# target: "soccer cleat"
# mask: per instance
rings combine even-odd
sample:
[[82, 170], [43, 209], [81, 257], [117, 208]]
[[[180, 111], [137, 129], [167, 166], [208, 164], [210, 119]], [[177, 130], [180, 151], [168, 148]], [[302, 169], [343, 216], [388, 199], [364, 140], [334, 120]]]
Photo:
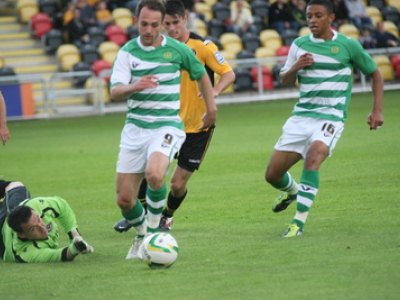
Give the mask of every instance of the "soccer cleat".
[[128, 231], [129, 229], [133, 227], [133, 225], [129, 223], [126, 219], [121, 219], [121, 220], [117, 222], [114, 226], [115, 231], [120, 232], [120, 233]]
[[288, 228], [283, 235], [283, 237], [291, 237], [300, 236], [303, 232], [302, 230], [297, 224], [293, 223], [291, 224], [290, 224]]
[[163, 214], [160, 220], [159, 226], [160, 230], [165, 231], [170, 231], [172, 229], [173, 221], [173, 217], [168, 217], [164, 215]]
[[276, 213], [284, 210], [294, 201], [296, 200], [296, 195], [289, 195], [286, 193], [282, 193], [276, 198], [272, 207], [272, 211]]
[[142, 244], [145, 236], [143, 235], [137, 235], [134, 240], [131, 247], [128, 252], [126, 259], [143, 259], [141, 251], [139, 251]]

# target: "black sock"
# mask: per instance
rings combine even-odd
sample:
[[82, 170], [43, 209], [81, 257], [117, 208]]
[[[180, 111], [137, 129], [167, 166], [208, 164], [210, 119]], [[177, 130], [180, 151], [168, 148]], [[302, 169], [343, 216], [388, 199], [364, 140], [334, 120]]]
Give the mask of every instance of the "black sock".
[[187, 189], [182, 197], [175, 197], [169, 192], [168, 196], [167, 205], [163, 211], [163, 215], [167, 217], [172, 217], [174, 213], [179, 207], [185, 198], [187, 194]]

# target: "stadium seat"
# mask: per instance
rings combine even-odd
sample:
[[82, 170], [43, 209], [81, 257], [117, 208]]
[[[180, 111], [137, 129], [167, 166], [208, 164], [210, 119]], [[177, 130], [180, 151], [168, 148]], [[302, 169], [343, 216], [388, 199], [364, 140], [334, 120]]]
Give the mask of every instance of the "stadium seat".
[[378, 68], [381, 73], [383, 78], [386, 82], [387, 79], [389, 81], [394, 79], [394, 72], [391, 61], [390, 60], [387, 55], [376, 55], [372, 57], [374, 58], [373, 59], [377, 65]]
[[356, 26], [352, 24], [341, 24], [343, 25], [339, 26], [338, 31], [343, 34], [354, 39], [359, 39], [360, 33]]
[[132, 25], [130, 26], [126, 29], [126, 32], [129, 39], [131, 39], [135, 38], [139, 36], [139, 32], [137, 27], [136, 25]]
[[111, 70], [112, 66], [112, 64], [104, 60], [96, 60], [92, 65], [92, 72], [97, 76], [103, 76], [104, 72], [104, 71], [108, 71]]
[[367, 6], [366, 8], [366, 12], [367, 16], [371, 19], [374, 26], [378, 23], [376, 22], [382, 21], [383, 19], [382, 15], [380, 11], [377, 7], [371, 6]]
[[58, 3], [56, 0], [39, 0], [39, 6], [40, 12], [46, 13], [48, 15], [52, 17], [56, 15], [59, 12]]
[[99, 45], [106, 40], [106, 37], [103, 31], [104, 30], [99, 27], [90, 27], [88, 30], [89, 40], [90, 44], [91, 44], [97, 47]]
[[[261, 48], [256, 49], [255, 54], [256, 58], [262, 59], [266, 59], [266, 61], [263, 65], [271, 69], [275, 62], [272, 59], [273, 58], [275, 57], [276, 50], [271, 48], [259, 47]], [[272, 60], [268, 60], [268, 58], [272, 58], [270, 59]]]
[[57, 29], [53, 29], [48, 32], [42, 37], [42, 41], [44, 45], [46, 52], [52, 54], [56, 51], [58, 47], [64, 43], [64, 36], [62, 32]]
[[398, 38], [399, 38], [399, 30], [398, 28], [393, 22], [389, 21], [385, 21], [384, 20], [383, 25], [384, 30], [391, 33]]
[[111, 64], [113, 63], [117, 54], [119, 49], [119, 45], [111, 41], [106, 41], [102, 43], [101, 43], [98, 48], [98, 51], [102, 60], [104, 60]]
[[129, 8], [124, 8], [120, 7], [122, 8], [116, 8], [112, 11], [112, 15], [115, 25], [116, 25], [125, 30], [129, 27], [133, 25], [133, 16], [131, 10], [127, 9]]
[[255, 33], [258, 34], [265, 28], [265, 25], [266, 23], [262, 17], [258, 16], [253, 16], [253, 25], [255, 29]]
[[71, 71], [74, 65], [79, 62], [81, 61], [79, 49], [74, 45], [72, 44], [64, 44], [57, 48], [57, 50], [56, 55], [60, 70], [63, 71]]
[[284, 45], [280, 47], [276, 50], [276, 56], [286, 56], [288, 55], [290, 46], [286, 45]]
[[6, 67], [5, 66], [5, 58], [2, 56], [0, 56], [0, 68]]
[[400, 0], [388, 0], [386, 1], [387, 5], [387, 6], [391, 6], [396, 8], [398, 12], [399, 11], [400, 13]]
[[236, 54], [242, 50], [243, 50], [243, 47], [241, 38], [237, 34], [230, 32], [226, 32], [228, 33], [223, 33], [220, 37], [220, 41], [222, 46], [224, 50], [228, 50]]
[[81, 48], [80, 49], [81, 61], [90, 65], [95, 61], [99, 59], [100, 57], [96, 47], [90, 44], [86, 44]]
[[283, 40], [284, 45], [288, 45], [290, 46], [294, 40], [295, 39], [299, 36], [298, 32], [294, 30], [290, 29], [286, 29], [281, 35], [281, 37]]
[[385, 0], [368, 0], [369, 7], [370, 6], [372, 6], [378, 8], [381, 12], [382, 10], [386, 5]]
[[207, 24], [208, 28], [208, 34], [214, 37], [218, 38], [226, 31], [223, 22], [220, 20], [215, 19], [211, 19]]
[[382, 14], [385, 21], [391, 21], [395, 24], [399, 24], [400, 20], [400, 14], [398, 10], [394, 7], [389, 6], [382, 8]]
[[29, 25], [33, 37], [36, 38], [40, 38], [48, 32], [53, 28], [53, 24], [52, 21], [49, 16], [45, 13], [38, 13], [34, 15], [30, 18]]
[[[84, 86], [87, 79], [91, 77], [91, 75], [78, 75], [73, 77], [73, 82], [74, 86], [78, 87], [82, 87]], [[73, 71], [76, 72], [80, 72], [87, 71], [91, 72], [91, 66], [87, 63], [83, 62], [79, 62], [73, 66]]]
[[393, 68], [394, 68], [399, 65], [400, 65], [400, 54], [394, 54], [396, 55], [392, 55], [390, 58], [390, 60], [392, 64]]
[[260, 34], [260, 40], [263, 47], [273, 49], [274, 51], [283, 45], [283, 42], [281, 37], [277, 31], [273, 29], [265, 29], [267, 30], [263, 30]]
[[301, 27], [299, 30], [299, 36], [304, 36], [310, 34], [311, 32], [309, 28], [310, 27], [304, 26], [306, 27]]
[[261, 80], [262, 88], [265, 90], [270, 90], [274, 88], [273, 79], [273, 78], [270, 71], [267, 67], [263, 66], [262, 65], [260, 70], [259, 67], [255, 66], [251, 68], [251, 77], [254, 85], [258, 90], [259, 82], [259, 77], [261, 74]]
[[206, 23], [198, 18], [196, 18], [194, 22], [194, 25], [196, 29], [196, 32], [200, 35], [204, 37], [208, 35], [208, 32]]
[[205, 39], [212, 41], [217, 47], [220, 51], [222, 48], [222, 46], [219, 39], [213, 36], [212, 36], [209, 35], [205, 37]]
[[212, 11], [211, 6], [206, 3], [200, 2], [196, 2], [195, 5], [195, 9], [196, 13], [197, 13], [204, 16], [205, 20], [207, 21], [211, 20], [213, 15], [212, 16]]
[[21, 23], [28, 24], [31, 18], [31, 17], [38, 13], [39, 11], [39, 7], [37, 1], [38, 0], [18, 0], [17, 5], [16, 3], [18, 19]]
[[212, 7], [212, 10], [214, 18], [223, 22], [228, 19], [230, 18], [230, 8], [226, 5], [221, 2], [217, 3]]
[[[101, 97], [102, 97], [103, 103], [107, 104], [108, 103], [110, 102], [110, 97], [109, 90], [107, 82], [106, 81], [103, 85], [103, 93]], [[85, 81], [84, 85], [86, 89], [93, 89], [96, 82], [93, 81], [93, 78], [89, 78]], [[89, 94], [88, 101], [89, 105], [90, 104], [96, 103], [94, 102], [99, 100], [97, 99], [95, 99], [93, 94]], [[99, 93], [97, 93], [97, 98], [99, 95]]]
[[253, 87], [253, 83], [251, 75], [248, 69], [247, 69], [238, 68], [233, 71], [235, 72], [236, 76], [234, 84], [234, 91], [237, 92], [252, 90], [254, 89]]
[[268, 17], [269, 9], [269, 5], [268, 7], [267, 1], [257, 0], [251, 2], [251, 8], [253, 17], [256, 16], [258, 16], [264, 19], [264, 18]]
[[244, 50], [241, 51], [236, 54], [236, 59], [250, 59], [255, 58], [255, 56], [253, 52], [249, 51], [244, 49]]
[[236, 60], [236, 53], [229, 51], [229, 48], [228, 50], [224, 50], [220, 51], [221, 55], [225, 58], [224, 59], [228, 61], [232, 68], [234, 68], [236, 67], [236, 63], [233, 63], [234, 60]]
[[107, 27], [105, 31], [107, 40], [110, 41], [114, 42], [120, 46], [121, 46], [127, 42], [128, 41], [128, 37], [124, 30], [120, 27], [116, 25], [111, 25]]
[[248, 33], [243, 36], [242, 41], [244, 49], [253, 53], [254, 53], [256, 49], [260, 47], [260, 41], [258, 36], [250, 33]]
[[[15, 76], [17, 75], [13, 67], [9, 66], [2, 66], [4, 67], [0, 68], [0, 77], [6, 77]], [[10, 80], [5, 81], [1, 81], [2, 84], [13, 84], [18, 83], [18, 78], [16, 77]]]

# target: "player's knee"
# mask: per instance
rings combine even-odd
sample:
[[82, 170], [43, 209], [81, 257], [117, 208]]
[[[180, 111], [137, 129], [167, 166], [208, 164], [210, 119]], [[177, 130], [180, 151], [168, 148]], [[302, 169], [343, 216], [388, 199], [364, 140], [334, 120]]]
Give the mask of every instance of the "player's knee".
[[265, 173], [265, 180], [270, 184], [271, 184], [275, 183], [280, 180], [280, 176], [269, 167], [268, 167]]
[[127, 197], [120, 194], [117, 197], [116, 201], [118, 206], [119, 206], [121, 210], [126, 211], [132, 208], [134, 204], [133, 203], [133, 199], [131, 199]]
[[170, 189], [172, 194], [175, 195], [180, 195], [184, 194], [186, 190], [186, 186], [185, 182], [176, 180], [172, 180], [174, 181], [171, 181]]
[[154, 190], [157, 190], [161, 188], [164, 182], [164, 177], [159, 175], [160, 174], [152, 173], [147, 173], [146, 175], [146, 179], [149, 187]]

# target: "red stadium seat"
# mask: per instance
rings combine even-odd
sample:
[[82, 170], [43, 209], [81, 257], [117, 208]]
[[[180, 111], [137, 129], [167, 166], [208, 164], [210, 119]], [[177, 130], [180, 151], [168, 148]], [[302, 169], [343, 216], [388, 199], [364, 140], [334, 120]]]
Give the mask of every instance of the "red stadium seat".
[[52, 21], [49, 16], [45, 13], [38, 13], [33, 16], [30, 20], [30, 27], [32, 34], [35, 38], [40, 38], [48, 32], [53, 28], [53, 24]]
[[[266, 90], [270, 90], [274, 88], [273, 77], [270, 71], [267, 67], [263, 66], [261, 68], [261, 72], [263, 89]], [[252, 79], [256, 87], [258, 88], [258, 68], [259, 67], [256, 66], [252, 67], [251, 72]]]
[[102, 76], [107, 83], [109, 80], [109, 76], [104, 76], [103, 72], [111, 70], [112, 66], [112, 64], [104, 60], [97, 60], [92, 63], [92, 72], [97, 76]]
[[124, 30], [120, 27], [116, 25], [111, 25], [109, 26], [108, 26], [105, 32], [106, 34], [107, 40], [112, 41], [121, 46], [127, 42], [128, 41], [128, 37]]
[[287, 56], [289, 52], [289, 46], [285, 45], [280, 47], [276, 50], [276, 55], [279, 56]]

